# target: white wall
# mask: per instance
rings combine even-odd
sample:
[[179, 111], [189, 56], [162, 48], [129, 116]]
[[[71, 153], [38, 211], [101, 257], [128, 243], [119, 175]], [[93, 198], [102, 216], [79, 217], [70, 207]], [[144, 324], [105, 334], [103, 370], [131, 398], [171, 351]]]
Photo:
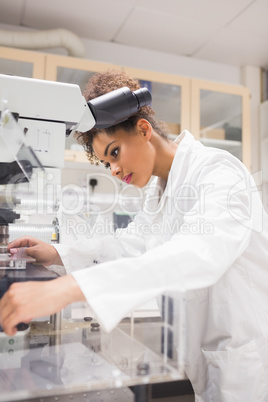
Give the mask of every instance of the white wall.
[[217, 63], [208, 61], [161, 52], [132, 47], [118, 44], [82, 39], [86, 48], [86, 57], [94, 60], [126, 66], [185, 76], [234, 84], [241, 84], [241, 75], [239, 67], [226, 64]]

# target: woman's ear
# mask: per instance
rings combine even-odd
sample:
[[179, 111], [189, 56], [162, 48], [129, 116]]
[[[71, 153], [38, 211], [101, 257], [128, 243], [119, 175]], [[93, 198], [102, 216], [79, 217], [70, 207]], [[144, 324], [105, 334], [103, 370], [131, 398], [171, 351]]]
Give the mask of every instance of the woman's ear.
[[152, 127], [150, 123], [145, 119], [139, 119], [137, 123], [137, 128], [139, 133], [143, 136], [146, 141], [149, 141], [152, 135]]

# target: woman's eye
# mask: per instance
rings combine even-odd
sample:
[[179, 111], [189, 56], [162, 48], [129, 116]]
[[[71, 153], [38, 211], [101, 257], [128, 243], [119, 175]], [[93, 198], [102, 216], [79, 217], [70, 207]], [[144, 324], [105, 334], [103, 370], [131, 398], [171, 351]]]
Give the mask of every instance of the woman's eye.
[[111, 156], [112, 156], [116, 158], [118, 155], [119, 149], [117, 146], [113, 151], [112, 149]]

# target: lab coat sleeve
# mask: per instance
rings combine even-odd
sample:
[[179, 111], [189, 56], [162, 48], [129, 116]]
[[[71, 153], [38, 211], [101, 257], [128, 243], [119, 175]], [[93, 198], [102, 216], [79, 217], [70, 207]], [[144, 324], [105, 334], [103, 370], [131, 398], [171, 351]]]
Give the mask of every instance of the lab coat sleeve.
[[[98, 320], [106, 331], [112, 330], [123, 317], [143, 303], [157, 296], [166, 291], [182, 291], [208, 287], [217, 282], [243, 252], [249, 243], [252, 230], [259, 230], [255, 225], [255, 215], [261, 208], [261, 203], [253, 182], [246, 180], [231, 167], [216, 164], [202, 170], [195, 185], [204, 184], [207, 189], [204, 197], [199, 199], [184, 216], [183, 224], [170, 240], [134, 258], [125, 258], [105, 263], [91, 269], [80, 270], [73, 273], [90, 306], [94, 311]], [[209, 225], [210, 232], [191, 232], [191, 228], [196, 227], [198, 222]], [[188, 228], [187, 234], [184, 227]]]
[[123, 229], [118, 229], [114, 234], [110, 234], [103, 237], [94, 237], [86, 239], [80, 239], [76, 241], [71, 245], [63, 244], [57, 244], [53, 245], [59, 254], [67, 273], [71, 273], [72, 271], [115, 259], [126, 257], [135, 257], [145, 252], [145, 243], [142, 233], [139, 229], [140, 225], [140, 221], [144, 221], [142, 217], [143, 213], [142, 213], [136, 217], [134, 221], [129, 224], [127, 228]]

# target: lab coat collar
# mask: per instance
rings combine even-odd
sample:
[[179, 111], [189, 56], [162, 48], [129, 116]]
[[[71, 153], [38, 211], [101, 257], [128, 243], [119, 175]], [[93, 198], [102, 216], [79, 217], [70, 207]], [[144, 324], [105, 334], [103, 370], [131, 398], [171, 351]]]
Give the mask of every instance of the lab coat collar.
[[188, 158], [187, 154], [188, 154], [190, 148], [195, 141], [194, 137], [188, 130], [184, 130], [175, 140], [174, 142], [179, 144], [174, 158], [172, 163], [167, 182], [160, 178], [155, 178], [147, 192], [148, 195], [153, 196], [159, 195], [164, 202], [166, 196], [172, 197], [180, 179], [184, 164], [185, 158]]

